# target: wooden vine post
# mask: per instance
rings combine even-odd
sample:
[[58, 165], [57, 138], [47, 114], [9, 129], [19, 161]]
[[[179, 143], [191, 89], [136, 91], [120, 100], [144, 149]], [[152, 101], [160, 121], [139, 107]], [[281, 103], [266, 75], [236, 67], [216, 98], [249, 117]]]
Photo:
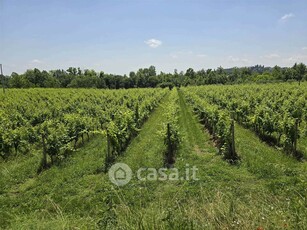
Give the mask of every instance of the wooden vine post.
[[167, 163], [170, 164], [172, 163], [173, 155], [173, 148], [171, 140], [171, 136], [170, 125], [168, 122], [167, 127], [167, 143], [168, 147], [167, 156]]
[[46, 169], [47, 167], [47, 150], [45, 138], [46, 140], [46, 138], [44, 134], [41, 135], [42, 141], [43, 151], [43, 155], [41, 163], [40, 170]]
[[107, 172], [109, 167], [109, 165], [111, 161], [111, 145], [110, 138], [108, 130], [106, 135], [107, 139], [107, 148], [105, 160], [105, 172]]
[[4, 77], [3, 73], [2, 64], [0, 64], [0, 69], [1, 73], [0, 71], [1, 75], [1, 77], [2, 83], [1, 81], [3, 89], [3, 93], [5, 93], [5, 87], [4, 83], [5, 85], [4, 81]]
[[234, 121], [232, 118], [231, 123], [231, 152], [232, 158], [236, 158], [235, 144], [235, 140], [234, 125]]
[[139, 116], [139, 107], [137, 103], [135, 110], [135, 121], [137, 125], [138, 129], [140, 127]]
[[230, 131], [231, 137], [231, 141], [230, 145], [231, 144], [230, 148], [231, 154], [231, 159], [233, 160], [237, 160], [238, 158], [237, 153], [236, 155], [235, 144], [235, 135], [234, 120], [234, 111], [232, 111], [231, 114], [231, 122]]
[[297, 118], [295, 121], [295, 127], [294, 142], [293, 149], [293, 153], [296, 154], [297, 146], [298, 132], [298, 125], [299, 121]]

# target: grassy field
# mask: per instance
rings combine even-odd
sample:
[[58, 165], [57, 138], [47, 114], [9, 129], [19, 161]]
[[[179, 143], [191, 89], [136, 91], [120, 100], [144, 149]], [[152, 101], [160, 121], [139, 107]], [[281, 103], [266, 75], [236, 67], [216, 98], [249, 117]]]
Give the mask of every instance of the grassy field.
[[[5, 229], [307, 229], [307, 164], [288, 156], [281, 151], [264, 143], [252, 132], [236, 124], [235, 128], [236, 148], [242, 162], [232, 166], [222, 159], [209, 134], [201, 125], [186, 102], [183, 93], [178, 90], [180, 108], [179, 123], [181, 140], [180, 147], [174, 166], [182, 173], [188, 165], [198, 167], [197, 180], [163, 181], [140, 181], [134, 176], [126, 186], [118, 187], [110, 182], [107, 174], [102, 172], [106, 147], [106, 139], [98, 134], [67, 159], [38, 175], [36, 171], [40, 160], [40, 153], [35, 151], [0, 164], [1, 177], [0, 182], [0, 228]], [[143, 126], [139, 134], [132, 142], [121, 157], [116, 161], [128, 164], [133, 172], [142, 167], [163, 168], [165, 145], [160, 132], [165, 121], [162, 114], [170, 99], [168, 93]]]

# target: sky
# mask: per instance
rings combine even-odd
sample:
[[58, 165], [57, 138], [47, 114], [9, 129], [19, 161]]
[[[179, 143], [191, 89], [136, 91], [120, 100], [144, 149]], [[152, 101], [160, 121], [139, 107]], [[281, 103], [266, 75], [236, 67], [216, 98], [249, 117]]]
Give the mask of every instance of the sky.
[[291, 66], [296, 62], [302, 62], [307, 64], [307, 0], [236, 0], [175, 0], [68, 0], [0, 0], [0, 61], [3, 65], [4, 74], [8, 75], [13, 72], [22, 73], [28, 69], [36, 68], [48, 70], [55, 69], [66, 69], [70, 67], [78, 67], [116, 74], [128, 74], [132, 71], [154, 65], [158, 72], [184, 71], [190, 67], [196, 70], [221, 67], [227, 68], [237, 66], [250, 66], [258, 64], [269, 66]]

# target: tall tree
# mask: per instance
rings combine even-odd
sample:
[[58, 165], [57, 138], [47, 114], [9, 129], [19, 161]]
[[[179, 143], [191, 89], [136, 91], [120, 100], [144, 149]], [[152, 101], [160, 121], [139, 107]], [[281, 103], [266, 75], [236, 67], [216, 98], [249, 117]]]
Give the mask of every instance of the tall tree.
[[295, 77], [298, 82], [299, 80], [299, 85], [304, 76], [306, 72], [306, 65], [302, 63], [299, 64], [295, 63], [295, 66], [294, 64], [293, 68], [295, 71], [296, 76]]

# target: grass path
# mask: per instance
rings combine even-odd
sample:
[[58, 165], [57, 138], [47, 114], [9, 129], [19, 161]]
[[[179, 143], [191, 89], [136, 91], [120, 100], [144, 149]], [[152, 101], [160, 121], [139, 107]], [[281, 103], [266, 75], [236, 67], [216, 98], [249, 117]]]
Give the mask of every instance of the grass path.
[[288, 155], [284, 152], [273, 147], [260, 140], [252, 131], [246, 129], [239, 125], [235, 125], [235, 134], [236, 148], [238, 152], [242, 159], [242, 164], [251, 172], [255, 174], [260, 178], [273, 179], [283, 177], [291, 177], [296, 175], [300, 172], [303, 171], [307, 172], [307, 162], [301, 162], [297, 161], [294, 157]]
[[[16, 168], [22, 170], [21, 181], [18, 176], [21, 173], [14, 171], [12, 167], [11, 176], [5, 193], [0, 195], [1, 216], [0, 221], [1, 228], [7, 227], [10, 229], [64, 229], [70, 227], [85, 226], [83, 225], [92, 223], [91, 213], [98, 211], [91, 208], [94, 205], [97, 198], [92, 189], [100, 187], [103, 178], [95, 172], [103, 165], [104, 141], [102, 137], [96, 136], [89, 142], [59, 166], [55, 166], [36, 176], [36, 165], [30, 165], [31, 169], [27, 166], [23, 172], [23, 168]], [[26, 178], [28, 170], [31, 176]]]
[[133, 170], [137, 169], [141, 167], [150, 167], [159, 168], [163, 166], [163, 154], [164, 150], [163, 137], [159, 132], [162, 128], [164, 121], [163, 113], [164, 109], [168, 104], [169, 100], [169, 94], [164, 98], [163, 98], [159, 107], [155, 109], [147, 121], [143, 126], [139, 134], [131, 143], [127, 149], [125, 153], [123, 158], [119, 158], [118, 161], [122, 161], [130, 166]]

